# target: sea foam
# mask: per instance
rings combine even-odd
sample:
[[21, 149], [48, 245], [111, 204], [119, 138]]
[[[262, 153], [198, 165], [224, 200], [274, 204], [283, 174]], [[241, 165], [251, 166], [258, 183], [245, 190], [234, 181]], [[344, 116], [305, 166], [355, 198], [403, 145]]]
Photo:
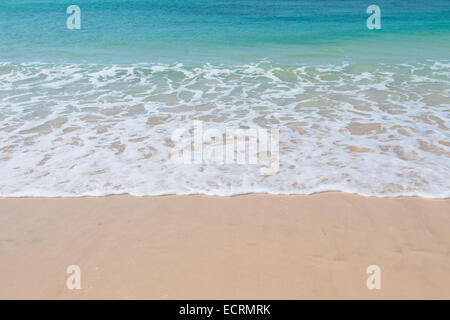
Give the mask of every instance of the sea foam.
[[[92, 196], [127, 193], [134, 195], [193, 194], [229, 195], [249, 193], [302, 194], [335, 190], [378, 196], [416, 195], [437, 198], [447, 198], [450, 194], [450, 141], [449, 137], [450, 93], [450, 63], [446, 61], [429, 61], [411, 64], [356, 64], [283, 66], [265, 60], [254, 64], [185, 66], [181, 64], [163, 65], [74, 65], [31, 63], [0, 63], [0, 196]], [[277, 129], [280, 133], [279, 173], [269, 176], [262, 176], [257, 165], [229, 163], [225, 164], [176, 164], [169, 158], [175, 142], [170, 139], [177, 128], [192, 128], [194, 121], [202, 121], [204, 127], [223, 131], [237, 129]]]

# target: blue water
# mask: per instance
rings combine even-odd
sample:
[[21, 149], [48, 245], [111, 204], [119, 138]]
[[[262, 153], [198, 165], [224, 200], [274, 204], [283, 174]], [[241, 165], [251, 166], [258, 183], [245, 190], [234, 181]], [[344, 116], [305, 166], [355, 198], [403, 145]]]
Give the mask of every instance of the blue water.
[[[422, 59], [445, 59], [449, 57], [450, 47], [450, 0], [409, 1], [393, 0], [368, 1], [364, 0], [202, 0], [111, 0], [103, 1], [81, 0], [76, 1], [56, 0], [1, 0], [0, 5], [0, 61], [26, 61], [84, 63], [144, 63], [164, 62], [203, 63], [207, 62], [228, 63], [254, 62], [266, 58], [276, 62], [285, 63], [323, 62], [363, 60], [370, 61], [414, 61]], [[66, 7], [75, 3], [82, 9], [82, 30], [67, 30], [66, 25]], [[368, 30], [366, 26], [366, 8], [374, 2], [381, 8], [382, 30]]]

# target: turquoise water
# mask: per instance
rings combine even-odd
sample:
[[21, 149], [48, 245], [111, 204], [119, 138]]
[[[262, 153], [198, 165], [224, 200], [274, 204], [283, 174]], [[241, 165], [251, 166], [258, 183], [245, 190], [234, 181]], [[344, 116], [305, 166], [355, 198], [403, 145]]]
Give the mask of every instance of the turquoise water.
[[[374, 1], [350, 0], [223, 0], [137, 0], [133, 1], [113, 0], [101, 1], [81, 0], [77, 1], [53, 0], [46, 1], [2, 0], [0, 4], [0, 61], [37, 61], [73, 63], [149, 63], [160, 62], [169, 63], [180, 62], [187, 63], [224, 62], [237, 63], [258, 61], [265, 58], [282, 63], [328, 62], [345, 60], [398, 61], [415, 61], [419, 59], [446, 59], [450, 50], [450, 2], [446, 0], [415, 1], [385, 0], [375, 1], [381, 9], [382, 30], [367, 30], [366, 25], [366, 8]], [[66, 25], [66, 7], [76, 3], [82, 10], [82, 30], [67, 30]]]
[[[450, 0], [411, 1], [313, 0], [192, 0], [80, 1], [0, 0], [0, 196], [74, 196], [128, 193], [136, 195], [183, 194], [194, 193], [224, 195], [263, 192], [278, 194], [304, 194], [333, 190], [380, 196], [414, 195], [446, 199], [450, 192]], [[201, 157], [193, 163], [172, 161], [173, 152], [182, 144], [191, 146], [189, 135], [185, 142], [173, 135], [180, 129], [186, 133], [197, 132], [197, 126], [220, 133], [213, 141], [204, 135], [204, 150], [192, 143], [202, 157], [208, 146], [234, 147], [234, 141], [222, 145], [217, 139], [230, 130], [254, 130], [261, 141], [265, 130], [271, 134], [270, 142], [277, 146], [266, 153], [255, 147], [258, 163], [250, 162], [250, 137], [248, 141], [249, 160], [242, 163], [226, 157], [222, 162], [212, 163]], [[375, 2], [381, 9], [381, 30], [368, 30], [366, 8]], [[73, 3], [81, 7], [81, 30], [68, 30], [66, 8]]]

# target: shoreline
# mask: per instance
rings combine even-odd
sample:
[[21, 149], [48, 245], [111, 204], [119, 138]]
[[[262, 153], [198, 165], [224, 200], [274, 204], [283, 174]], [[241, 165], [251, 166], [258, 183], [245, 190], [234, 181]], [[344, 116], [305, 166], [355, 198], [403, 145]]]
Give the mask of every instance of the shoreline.
[[[177, 196], [173, 195], [140, 197], [125, 195], [114, 195], [101, 197], [51, 198], [0, 198], [0, 299], [95, 299], [392, 299], [450, 299], [450, 235], [447, 229], [450, 224], [450, 200], [415, 197], [368, 197], [338, 192], [321, 192], [311, 195], [281, 195], [253, 194], [224, 197], [203, 195]], [[67, 290], [66, 267], [77, 264], [81, 270], [81, 290]], [[381, 270], [381, 290], [368, 290], [366, 268], [370, 265], [378, 265]]]
[[433, 197], [417, 195], [389, 195], [383, 196], [378, 194], [374, 195], [361, 194], [356, 192], [352, 192], [337, 190], [328, 190], [324, 191], [320, 191], [309, 193], [279, 193], [257, 192], [242, 193], [226, 195], [200, 193], [180, 194], [171, 193], [152, 195], [138, 195], [127, 193], [123, 193], [99, 195], [83, 195], [77, 196], [71, 195], [49, 196], [4, 196], [0, 195], [0, 199], [69, 199], [88, 199], [120, 197], [128, 197], [140, 199], [145, 198], [174, 197], [200, 197], [223, 198], [232, 198], [246, 196], [257, 196], [280, 197], [306, 197], [338, 193], [341, 194], [372, 199], [412, 199], [435, 200], [450, 200], [450, 196], [440, 197]]

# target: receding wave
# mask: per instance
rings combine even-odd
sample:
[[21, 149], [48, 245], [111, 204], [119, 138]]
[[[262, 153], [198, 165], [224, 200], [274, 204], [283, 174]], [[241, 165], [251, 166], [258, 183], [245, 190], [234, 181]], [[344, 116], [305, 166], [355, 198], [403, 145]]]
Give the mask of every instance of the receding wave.
[[[450, 93], [450, 63], [446, 61], [427, 61], [423, 63], [390, 65], [345, 63], [337, 65], [287, 66], [262, 61], [245, 65], [133, 65], [121, 66], [0, 63], [0, 196], [77, 196], [127, 193], [135, 195], [190, 194], [195, 193], [225, 195], [259, 192], [278, 194], [305, 194], [322, 191], [337, 190], [369, 195], [388, 196], [411, 195], [445, 198], [450, 196], [450, 141], [449, 137]], [[254, 128], [280, 130], [279, 172], [269, 176], [261, 175], [257, 164], [176, 164], [169, 158], [175, 142], [170, 139], [176, 128], [191, 128], [194, 121], [202, 121], [204, 127], [222, 130]]]

